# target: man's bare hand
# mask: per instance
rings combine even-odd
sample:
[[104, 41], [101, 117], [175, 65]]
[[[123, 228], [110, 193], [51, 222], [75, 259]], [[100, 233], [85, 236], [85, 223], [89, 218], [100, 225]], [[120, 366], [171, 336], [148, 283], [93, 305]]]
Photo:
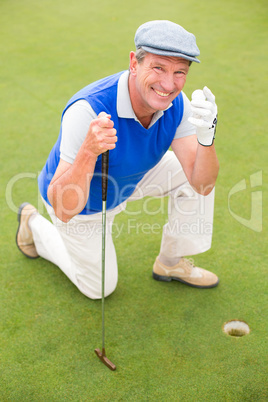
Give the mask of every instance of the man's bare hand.
[[101, 112], [97, 117], [97, 118], [91, 121], [89, 129], [87, 134], [86, 141], [86, 146], [91, 152], [97, 156], [105, 152], [105, 151], [114, 149], [116, 145], [117, 139], [117, 135], [116, 137], [117, 132], [111, 119], [111, 115], [104, 112]]

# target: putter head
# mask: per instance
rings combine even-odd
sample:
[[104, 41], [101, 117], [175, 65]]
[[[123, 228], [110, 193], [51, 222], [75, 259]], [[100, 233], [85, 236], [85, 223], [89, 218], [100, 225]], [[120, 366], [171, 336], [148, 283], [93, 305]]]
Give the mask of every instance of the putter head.
[[106, 357], [105, 353], [105, 349], [103, 348], [101, 352], [100, 349], [95, 349], [95, 352], [96, 354], [99, 358], [109, 369], [113, 371], [116, 370], [116, 366]]

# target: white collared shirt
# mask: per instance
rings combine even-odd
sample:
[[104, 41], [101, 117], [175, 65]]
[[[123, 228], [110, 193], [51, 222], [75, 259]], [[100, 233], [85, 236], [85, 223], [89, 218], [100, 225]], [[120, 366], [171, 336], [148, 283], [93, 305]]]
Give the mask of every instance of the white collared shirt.
[[[78, 152], [87, 134], [90, 122], [98, 116], [86, 100], [79, 100], [69, 107], [64, 114], [62, 122], [62, 139], [60, 149], [60, 158], [69, 163], [73, 163]], [[118, 84], [117, 107], [117, 112], [119, 117], [122, 118], [134, 119], [139, 122], [139, 121], [133, 110], [128, 89], [128, 83], [129, 71], [126, 71], [120, 76]], [[190, 101], [182, 91], [184, 105], [184, 111], [182, 120], [176, 131], [174, 139], [183, 137], [195, 134], [195, 127], [187, 121], [191, 114]], [[150, 128], [157, 120], [163, 116], [164, 111], [157, 111], [153, 116], [152, 120], [148, 128]], [[168, 108], [172, 107], [172, 103], [171, 103]]]

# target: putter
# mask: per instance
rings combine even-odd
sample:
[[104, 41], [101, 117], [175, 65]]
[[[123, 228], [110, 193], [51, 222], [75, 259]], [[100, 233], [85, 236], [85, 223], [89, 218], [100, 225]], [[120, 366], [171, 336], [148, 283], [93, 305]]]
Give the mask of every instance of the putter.
[[102, 350], [98, 349], [95, 349], [95, 353], [99, 358], [110, 370], [114, 371], [117, 367], [106, 357], [105, 350], [105, 331], [104, 308], [104, 304], [105, 282], [105, 248], [106, 226], [106, 203], [107, 197], [108, 175], [109, 151], [104, 152], [102, 155]]

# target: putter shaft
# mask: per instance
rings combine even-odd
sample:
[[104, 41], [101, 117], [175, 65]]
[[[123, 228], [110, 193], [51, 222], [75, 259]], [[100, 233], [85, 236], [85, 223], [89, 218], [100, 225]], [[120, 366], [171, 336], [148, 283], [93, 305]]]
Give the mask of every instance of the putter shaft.
[[103, 200], [102, 203], [102, 350], [105, 350], [105, 311], [104, 307], [105, 289], [105, 253], [106, 227], [106, 200]]
[[108, 171], [109, 151], [106, 151], [102, 156], [102, 351], [99, 349], [95, 349], [95, 353], [99, 358], [110, 370], [114, 371], [117, 367], [106, 357], [105, 350], [105, 312], [104, 308], [105, 290], [105, 252], [106, 246], [105, 248], [106, 230], [106, 203], [107, 197], [108, 175]]

